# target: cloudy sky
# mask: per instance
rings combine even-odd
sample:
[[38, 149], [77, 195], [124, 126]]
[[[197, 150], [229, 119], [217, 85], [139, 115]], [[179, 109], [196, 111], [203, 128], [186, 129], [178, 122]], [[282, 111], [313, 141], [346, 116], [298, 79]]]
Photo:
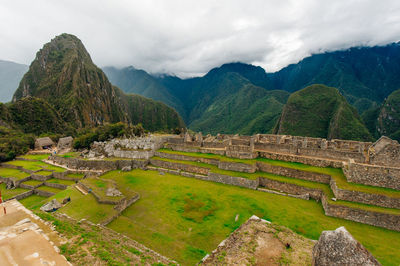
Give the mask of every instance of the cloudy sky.
[[139, 1], [133, 0], [2, 0], [0, 4], [0, 59], [29, 64], [34, 58], [36, 51], [55, 36], [64, 32], [73, 34], [81, 39], [97, 65], [101, 66], [112, 65], [120, 67], [130, 65], [155, 73], [172, 73], [185, 77], [202, 74], [211, 68], [225, 63], [238, 61], [260, 65], [269, 72], [273, 72], [291, 63], [295, 63], [313, 53], [342, 49], [362, 45], [372, 46], [385, 44], [400, 40], [400, 0], [291, 0], [143, 0]]

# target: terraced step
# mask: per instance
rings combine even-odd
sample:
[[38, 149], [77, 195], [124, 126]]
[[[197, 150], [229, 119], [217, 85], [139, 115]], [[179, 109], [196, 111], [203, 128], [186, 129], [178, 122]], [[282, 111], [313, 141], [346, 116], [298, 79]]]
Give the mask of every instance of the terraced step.
[[60, 189], [43, 185], [35, 189], [35, 193], [41, 196], [50, 197], [64, 190], [62, 189]]
[[[355, 202], [347, 200], [336, 199], [330, 187], [330, 184], [319, 183], [290, 177], [277, 175], [264, 172], [247, 173], [220, 169], [215, 165], [208, 164], [203, 162], [186, 160], [188, 161], [175, 160], [158, 157], [153, 157], [150, 164], [160, 167], [179, 170], [183, 164], [185, 169], [190, 169], [205, 168], [209, 170], [208, 175], [217, 174], [238, 178], [246, 178], [252, 180], [258, 180], [260, 186], [290, 194], [303, 195], [308, 193], [311, 198], [323, 201], [326, 213], [333, 216], [383, 227], [394, 230], [400, 231], [400, 209], [390, 208], [385, 204], [382, 206], [371, 205], [364, 202]], [[339, 175], [342, 169], [329, 169], [329, 172], [334, 175]], [[397, 202], [397, 197], [391, 197], [384, 195], [390, 200], [385, 203], [389, 203], [391, 199]], [[382, 190], [378, 188], [381, 193], [385, 193], [386, 189]], [[374, 196], [376, 194], [371, 193], [367, 195]], [[389, 191], [396, 195], [396, 191]], [[307, 168], [301, 164], [300, 167]], [[369, 201], [375, 203], [373, 199]], [[323, 172], [320, 168], [319, 172]]]

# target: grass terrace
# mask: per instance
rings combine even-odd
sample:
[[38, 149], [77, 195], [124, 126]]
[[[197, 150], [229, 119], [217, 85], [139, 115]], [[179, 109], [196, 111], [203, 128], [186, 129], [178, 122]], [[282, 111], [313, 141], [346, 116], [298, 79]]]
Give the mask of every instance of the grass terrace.
[[48, 176], [52, 175], [53, 172], [49, 171], [43, 170], [41, 171], [35, 172], [36, 175]]
[[109, 217], [115, 215], [117, 212], [113, 209], [114, 205], [106, 204], [100, 204], [96, 201], [95, 197], [91, 194], [84, 195], [80, 192], [73, 186], [71, 186], [57, 194], [47, 199], [48, 202], [53, 199], [57, 199], [60, 203], [64, 198], [70, 197], [72, 201], [68, 203], [58, 211], [66, 214], [78, 220], [82, 219], [86, 219], [91, 221], [94, 223], [100, 223]]
[[6, 189], [6, 184], [2, 183], [0, 185], [1, 195], [3, 200], [7, 200], [22, 193], [29, 191], [29, 189], [19, 188], [10, 189]]
[[200, 162], [184, 161], [175, 160], [157, 157], [153, 157], [153, 159], [161, 160], [165, 161], [185, 164], [192, 165], [209, 168], [212, 172], [227, 175], [246, 178], [251, 179], [255, 179], [259, 177], [263, 177], [269, 179], [305, 187], [309, 188], [322, 190], [328, 198], [328, 202], [331, 204], [348, 206], [349, 207], [363, 209], [365, 210], [400, 215], [400, 210], [398, 209], [380, 207], [372, 205], [364, 204], [355, 202], [343, 201], [341, 200], [333, 201], [330, 199], [334, 197], [333, 193], [328, 184], [325, 184], [299, 179], [267, 173], [265, 172], [247, 173], [232, 171], [224, 170], [220, 169], [216, 166]]
[[85, 176], [84, 174], [76, 173], [70, 173], [65, 176], [66, 178], [77, 179], [81, 179]]
[[46, 170], [52, 170], [56, 172], [63, 172], [66, 170], [63, 168], [59, 167], [44, 163], [45, 162], [37, 161], [29, 161], [17, 160], [13, 160], [15, 161], [10, 161], [6, 163], [12, 165], [16, 166], [20, 166], [25, 169], [33, 171]]
[[38, 209], [45, 203], [48, 198], [46, 197], [40, 196], [36, 194], [34, 194], [30, 196], [23, 199], [19, 200], [26, 208], [31, 209]]
[[[192, 265], [197, 263], [206, 253], [211, 251], [234, 230], [254, 214], [258, 216], [289, 228], [300, 234], [313, 239], [318, 239], [320, 234], [324, 230], [332, 230], [344, 225], [354, 237], [358, 240], [384, 265], [398, 265], [400, 261], [400, 241], [400, 232], [393, 231], [337, 218], [325, 216], [321, 204], [314, 201], [309, 201], [278, 195], [232, 186], [169, 174], [161, 175], [156, 171], [146, 171], [137, 169], [130, 172], [112, 171], [101, 177], [113, 179], [122, 187], [136, 191], [141, 195], [141, 199], [124, 211], [118, 218], [107, 226], [134, 239], [165, 255], [175, 259], [185, 265]], [[239, 214], [239, 219], [235, 222], [235, 216]]]
[[57, 194], [58, 193], [64, 190], [61, 189], [50, 187], [44, 185], [42, 186], [41, 186], [35, 189], [39, 190], [53, 193]]
[[18, 158], [30, 159], [31, 160], [36, 160], [40, 161], [48, 158], [51, 154], [27, 154], [25, 155], [19, 156]]
[[31, 175], [27, 173], [17, 169], [9, 168], [5, 168], [1, 167], [0, 170], [0, 176], [3, 177], [7, 177], [5, 178], [12, 177], [18, 179], [22, 179], [27, 177]]
[[32, 180], [28, 180], [22, 183], [23, 184], [29, 185], [32, 186], [36, 186], [40, 184], [43, 184], [43, 181], [41, 181], [30, 179]]
[[61, 184], [69, 186], [75, 184], [75, 181], [70, 180], [66, 180], [53, 178], [46, 181], [46, 183], [48, 183]]
[[213, 154], [194, 153], [188, 152], [175, 151], [168, 149], [163, 148], [158, 150], [160, 152], [166, 153], [183, 155], [201, 158], [206, 158], [217, 159], [222, 161], [237, 162], [251, 164], [253, 164], [257, 162], [261, 162], [273, 165], [294, 169], [330, 175], [335, 180], [338, 187], [342, 189], [358, 191], [366, 193], [370, 193], [384, 195], [391, 197], [400, 198], [400, 191], [392, 189], [371, 186], [359, 184], [348, 182], [344, 174], [343, 173], [342, 169], [326, 167], [318, 167], [295, 162], [291, 162], [268, 159], [269, 158], [243, 159], [229, 158], [229, 157]]

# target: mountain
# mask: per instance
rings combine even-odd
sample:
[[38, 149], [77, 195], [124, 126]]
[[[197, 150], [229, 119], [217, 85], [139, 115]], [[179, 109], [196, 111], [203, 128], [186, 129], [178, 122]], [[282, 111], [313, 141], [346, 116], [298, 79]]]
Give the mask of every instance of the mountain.
[[371, 135], [361, 120], [357, 112], [353, 107], [349, 105], [345, 98], [339, 93], [338, 89], [319, 84], [315, 84], [291, 94], [282, 112], [282, 114], [275, 129], [275, 134], [283, 134], [315, 137], [331, 139], [343, 139], [369, 141], [373, 139]]
[[24, 74], [28, 69], [27, 65], [15, 63], [13, 62], [0, 60], [0, 102], [7, 102], [11, 101], [14, 92], [18, 86], [21, 79]]
[[400, 141], [400, 90], [397, 90], [389, 95], [383, 104], [379, 111], [377, 119], [377, 130], [380, 135], [384, 135], [388, 136], [393, 139]]
[[180, 113], [183, 111], [182, 107], [182, 103], [174, 96], [170, 93], [168, 89], [161, 84], [156, 78], [144, 71], [131, 66], [124, 68], [120, 69], [113, 67], [107, 67], [101, 68], [105, 73], [112, 84], [122, 89], [126, 93], [133, 93], [141, 95], [164, 103], [171, 107], [172, 107]]
[[342, 51], [329, 52], [320, 54], [316, 54], [306, 58], [295, 64], [290, 65], [275, 73], [268, 74], [272, 88], [294, 92], [312, 84], [324, 84], [328, 86], [335, 87], [343, 94], [350, 103], [359, 108], [358, 111], [365, 111], [369, 107], [373, 107], [376, 103], [380, 103], [392, 92], [400, 88], [400, 51], [400, 43], [393, 43], [387, 46], [365, 47], [357, 47]]
[[[13, 97], [13, 103], [25, 97], [31, 96], [44, 99], [58, 111], [63, 120], [77, 128], [97, 126], [109, 122], [131, 122], [147, 124], [151, 129], [156, 130], [170, 129], [184, 126], [180, 117], [173, 109], [166, 107], [163, 103], [157, 102], [136, 95], [126, 95], [117, 88], [111, 85], [103, 71], [93, 63], [89, 54], [80, 40], [75, 36], [68, 34], [62, 34], [43, 46], [30, 66], [28, 71], [21, 80], [20, 84]], [[167, 122], [161, 125], [159, 119], [168, 117]], [[143, 121], [139, 119], [150, 117], [150, 121]], [[132, 107], [132, 101], [138, 106]], [[136, 113], [142, 113], [139, 117]], [[157, 128], [158, 124], [163, 128]]]

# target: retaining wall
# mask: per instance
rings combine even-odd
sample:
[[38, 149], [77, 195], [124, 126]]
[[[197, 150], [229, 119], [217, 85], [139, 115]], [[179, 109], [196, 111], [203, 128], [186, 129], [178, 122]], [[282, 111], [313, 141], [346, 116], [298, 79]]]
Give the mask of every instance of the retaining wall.
[[40, 181], [46, 181], [52, 178], [52, 174], [48, 176], [33, 174], [31, 176], [32, 179]]
[[270, 173], [283, 176], [306, 180], [314, 182], [329, 184], [331, 178], [329, 175], [312, 172], [305, 171], [294, 169], [279, 166], [267, 164], [268, 163], [257, 162], [257, 168], [261, 171]]
[[255, 164], [251, 164], [232, 162], [220, 161], [218, 164], [218, 168], [225, 170], [235, 171], [240, 172], [252, 173], [256, 172], [257, 168]]
[[37, 189], [35, 189], [33, 190], [35, 194], [40, 195], [38, 196], [50, 197], [56, 194], [51, 192], [50, 192]]
[[312, 198], [317, 201], [321, 200], [322, 194], [323, 196], [323, 192], [322, 190], [303, 187], [298, 185], [287, 183], [269, 179], [260, 176], [259, 180], [260, 186], [279, 191], [291, 194], [300, 195], [309, 194], [310, 198]]
[[99, 170], [106, 171], [120, 169], [129, 165], [132, 169], [137, 168], [144, 168], [147, 164], [149, 160], [117, 160], [113, 161], [103, 160], [85, 160], [74, 158], [67, 158], [56, 156], [49, 156], [49, 160], [61, 165], [65, 165], [67, 167], [72, 169], [83, 170]]
[[55, 183], [45, 182], [44, 184], [47, 186], [60, 189], [64, 190], [65, 189], [69, 186], [68, 185]]
[[181, 163], [170, 162], [161, 160], [151, 159], [150, 158], [150, 163], [155, 166], [157, 166], [163, 168], [177, 169], [182, 170], [188, 172], [196, 173], [204, 175], [207, 175], [209, 171], [209, 169], [204, 167], [195, 166]]
[[259, 155], [261, 157], [266, 158], [274, 160], [278, 160], [292, 162], [296, 162], [314, 166], [321, 167], [326, 167], [341, 168], [343, 165], [343, 161], [325, 159], [317, 158], [307, 157], [296, 155], [287, 154], [283, 154], [271, 152], [261, 152], [260, 150]]
[[368, 185], [382, 187], [390, 188], [400, 190], [400, 168], [396, 168], [355, 163], [351, 162], [347, 162], [343, 167], [343, 171], [348, 181], [351, 182]]
[[373, 205], [390, 208], [395, 208], [400, 209], [400, 198], [394, 198], [383, 195], [377, 194], [366, 193], [357, 191], [346, 190], [338, 188], [334, 179], [331, 179], [330, 186], [334, 194], [337, 199], [342, 200], [356, 202]]
[[20, 200], [32, 195], [35, 192], [32, 190], [25, 192], [17, 195], [7, 200], [17, 199], [15, 200]]
[[220, 160], [216, 159], [204, 158], [191, 156], [185, 155], [175, 154], [159, 152], [155, 152], [155, 155], [159, 157], [164, 158], [175, 160], [189, 161], [200, 162], [218, 166]]
[[111, 217], [102, 222], [101, 225], [105, 226], [106, 225], [113, 221], [116, 218], [127, 208], [140, 199], [140, 195], [138, 194], [128, 200], [126, 199], [122, 202], [114, 207], [117, 211], [117, 213]]
[[322, 203], [325, 213], [325, 215], [330, 216], [341, 218], [358, 222], [375, 226], [386, 228], [391, 230], [400, 231], [400, 215], [398, 215], [383, 213], [363, 210], [361, 209], [355, 209], [350, 207], [339, 205], [329, 204], [325, 196], [322, 199]]

